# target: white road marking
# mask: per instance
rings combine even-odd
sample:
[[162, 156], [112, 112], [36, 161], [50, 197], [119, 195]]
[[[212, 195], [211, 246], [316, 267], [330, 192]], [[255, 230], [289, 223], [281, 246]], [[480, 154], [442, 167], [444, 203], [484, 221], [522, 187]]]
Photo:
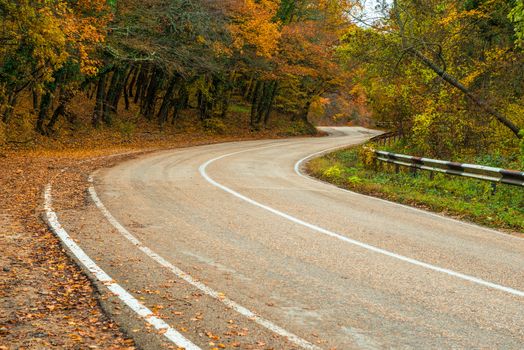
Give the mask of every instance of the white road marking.
[[[322, 350], [319, 347], [309, 342], [286, 330], [266, 319], [258, 315], [228, 298], [204, 284], [196, 280], [188, 274], [172, 264], [156, 253], [149, 248], [145, 246], [122, 225], [116, 219], [105, 206], [99, 198], [93, 185], [90, 185], [89, 190], [92, 200], [106, 218], [117, 230], [121, 234], [126, 238], [145, 254], [162, 266], [168, 269], [178, 277], [195, 287], [207, 295], [221, 302], [229, 308], [246, 317], [269, 330], [281, 336], [286, 338], [295, 344], [305, 349], [312, 350]], [[88, 182], [93, 183], [93, 178], [91, 175]]]
[[[479, 278], [450, 270], [398, 254], [349, 238], [337, 233], [307, 222], [256, 201], [237, 192], [219, 183], [213, 179], [207, 174], [206, 170], [209, 165], [221, 159], [246, 152], [258, 150], [258, 148], [254, 148], [246, 150], [234, 152], [217, 157], [207, 161], [199, 167], [199, 171], [202, 177], [208, 182], [214, 186], [240, 199], [253, 205], [266, 210], [276, 215], [315, 231], [376, 253], [388, 256], [417, 266], [452, 276], [464, 280], [487, 287], [508, 293], [520, 297], [524, 297], [524, 291], [519, 290], [483, 280]], [[319, 154], [323, 152], [316, 152]]]
[[178, 347], [184, 348], [187, 350], [202, 350], [170, 326], [160, 318], [154, 315], [152, 311], [146, 307], [116, 282], [91, 259], [74, 241], [60, 224], [57, 215], [52, 208], [52, 197], [51, 192], [52, 188], [49, 183], [45, 188], [44, 199], [45, 199], [44, 206], [47, 220], [52, 230], [74, 255], [95, 277], [132, 310], [158, 331], [163, 332], [163, 336], [173, 343]]
[[421, 213], [426, 215], [453, 222], [462, 225], [468, 226], [507, 238], [523, 240], [524, 238], [500, 232], [489, 228], [459, 220], [427, 211], [399, 203], [376, 197], [363, 194], [342, 188], [332, 184], [316, 179], [301, 172], [300, 169], [303, 163], [317, 156], [320, 156], [333, 151], [339, 150], [350, 147], [347, 145], [345, 146], [339, 146], [331, 148], [311, 154], [301, 159], [295, 163], [294, 168], [295, 173], [299, 176], [315, 182], [321, 182], [329, 186], [341, 191], [353, 194], [353, 195], [362, 196], [384, 203], [386, 203], [407, 209]]

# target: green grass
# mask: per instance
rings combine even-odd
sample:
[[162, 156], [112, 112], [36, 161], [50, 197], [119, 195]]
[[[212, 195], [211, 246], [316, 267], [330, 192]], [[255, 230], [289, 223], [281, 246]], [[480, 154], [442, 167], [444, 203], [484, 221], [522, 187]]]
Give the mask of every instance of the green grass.
[[235, 104], [233, 104], [229, 106], [229, 111], [233, 113], [247, 114], [250, 113], [250, 106], [241, 105]]
[[407, 169], [401, 170], [400, 174], [395, 174], [393, 166], [386, 164], [381, 164], [375, 169], [363, 165], [359, 159], [359, 147], [332, 153], [320, 158], [315, 159], [308, 163], [308, 170], [310, 174], [318, 178], [351, 190], [426, 209], [487, 226], [511, 231], [524, 232], [524, 188], [499, 184], [496, 193], [492, 194], [491, 184], [488, 182], [436, 173], [432, 180], [428, 171], [418, 171], [414, 175]]

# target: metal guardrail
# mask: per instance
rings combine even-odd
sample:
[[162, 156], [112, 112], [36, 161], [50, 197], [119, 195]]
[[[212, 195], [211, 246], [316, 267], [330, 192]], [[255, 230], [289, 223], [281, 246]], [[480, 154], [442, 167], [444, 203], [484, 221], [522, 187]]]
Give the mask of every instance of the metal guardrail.
[[492, 182], [493, 183], [501, 183], [518, 186], [524, 186], [524, 172], [471, 164], [465, 164], [440, 160], [417, 157], [383, 151], [379, 151], [375, 150], [374, 152], [377, 160], [397, 165], [396, 170], [398, 173], [398, 166], [402, 166], [409, 167], [415, 170], [418, 169], [444, 173], [452, 175], [468, 177]]
[[391, 143], [391, 141], [396, 141], [400, 139], [402, 135], [398, 132], [394, 131], [389, 131], [391, 132], [386, 132], [382, 134], [372, 137], [369, 141], [374, 143], [381, 144]]
[[390, 128], [394, 127], [397, 123], [392, 121], [375, 121], [375, 126], [381, 128]]

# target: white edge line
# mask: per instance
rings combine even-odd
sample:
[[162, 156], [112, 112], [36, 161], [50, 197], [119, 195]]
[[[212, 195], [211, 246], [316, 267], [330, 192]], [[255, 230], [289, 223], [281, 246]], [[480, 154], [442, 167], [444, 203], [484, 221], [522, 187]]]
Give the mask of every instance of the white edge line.
[[294, 170], [297, 175], [304, 178], [318, 183], [319, 182], [344, 192], [353, 194], [354, 195], [366, 197], [383, 203], [386, 203], [414, 211], [430, 216], [449, 221], [462, 225], [464, 225], [508, 238], [520, 240], [524, 240], [524, 238], [501, 232], [493, 229], [468, 222], [459, 220], [454, 218], [442, 215], [421, 209], [385, 199], [360, 193], [352, 191], [318, 179], [303, 173], [300, 169], [301, 169], [303, 163], [317, 156], [321, 156], [333, 151], [340, 150], [357, 145], [346, 145], [344, 146], [339, 146], [331, 148], [318, 152], [309, 155], [296, 162], [294, 166]]
[[91, 273], [116, 296], [149, 324], [159, 331], [163, 332], [164, 337], [179, 347], [189, 350], [202, 350], [197, 346], [190, 341], [160, 318], [154, 315], [152, 311], [142, 304], [121, 286], [117, 283], [91, 259], [69, 235], [61, 225], [56, 214], [52, 208], [52, 188], [50, 183], [45, 187], [44, 198], [44, 207], [48, 224], [53, 232], [72, 253], [85, 268]]
[[[448, 269], [440, 267], [398, 254], [352, 239], [307, 222], [256, 201], [241, 194], [213, 180], [206, 172], [206, 168], [211, 164], [218, 160], [241, 153], [258, 150], [258, 148], [253, 149], [245, 150], [231, 153], [220, 156], [207, 161], [199, 167], [199, 171], [202, 177], [208, 182], [214, 186], [219, 188], [228, 193], [255, 206], [259, 207], [288, 220], [323, 234], [362, 248], [377, 253], [397, 259], [417, 266], [445, 274], [480, 285], [521, 297], [524, 297], [524, 291], [522, 291], [480, 279], [476, 277], [464, 274]], [[317, 152], [317, 154], [327, 151]]]
[[[89, 187], [90, 195], [94, 203], [106, 218], [117, 230], [121, 234], [145, 254], [158, 263], [169, 270], [179, 278], [200, 290], [205, 294], [221, 302], [227, 307], [246, 317], [267, 329], [287, 339], [297, 345], [305, 349], [312, 350], [321, 350], [321, 348], [284, 329], [270, 321], [258, 315], [225, 296], [224, 294], [216, 291], [203, 283], [196, 280], [191, 276], [169, 262], [149, 248], [143, 245], [141, 241], [134, 236], [121, 224], [116, 219], [105, 206], [98, 196], [93, 185]], [[90, 176], [88, 180], [92, 185], [93, 182], [93, 176]], [[275, 145], [267, 147], [274, 147]]]

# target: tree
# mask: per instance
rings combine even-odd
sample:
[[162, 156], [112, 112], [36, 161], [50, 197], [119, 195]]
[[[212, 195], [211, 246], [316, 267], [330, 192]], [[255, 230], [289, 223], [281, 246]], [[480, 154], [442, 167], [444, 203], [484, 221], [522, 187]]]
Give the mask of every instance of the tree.
[[[413, 4], [405, 5], [398, 1], [393, 1], [392, 17], [397, 28], [398, 34], [400, 36], [401, 50], [412, 55], [433, 71], [446, 82], [460, 91], [475, 104], [487, 113], [495, 118], [512, 132], [516, 136], [520, 138], [520, 128], [501, 112], [495, 108], [483, 98], [479, 96], [446, 70], [447, 63], [442, 50], [443, 46], [438, 42], [427, 40], [426, 31], [426, 23], [416, 20], [416, 15], [428, 11], [421, 11], [421, 8]], [[477, 12], [472, 10], [459, 12], [454, 2], [448, 5], [449, 12], [444, 20], [450, 23], [454, 20], [458, 20], [470, 16], [477, 16]], [[484, 14], [491, 9], [487, 7], [482, 8]], [[464, 27], [454, 29], [462, 32]], [[477, 11], [481, 10], [480, 6]]]
[[514, 29], [516, 38], [515, 39], [515, 44], [522, 48], [524, 45], [524, 0], [516, 0], [515, 5], [507, 17], [514, 23]]
[[383, 10], [384, 17], [366, 26], [355, 26], [346, 32], [339, 52], [349, 70], [354, 72], [355, 82], [363, 86], [376, 118], [392, 122], [394, 128], [403, 132], [416, 147], [420, 147], [423, 155], [449, 156], [460, 150], [483, 150], [493, 145], [514, 149], [517, 132], [524, 121], [522, 117], [524, 84], [521, 77], [524, 72], [522, 51], [515, 47], [513, 25], [507, 18], [513, 3], [505, 0], [489, 1], [399, 1], [392, 7]]
[[[16, 105], [18, 98], [23, 91], [32, 91], [35, 96], [35, 106], [40, 116], [36, 127], [38, 131], [44, 133], [44, 123], [57, 91], [82, 75], [87, 76], [95, 74], [99, 63], [95, 52], [98, 44], [104, 41], [106, 27], [110, 16], [105, 1], [99, 0], [74, 3], [61, 0], [54, 0], [45, 2], [28, 0], [17, 1], [0, 0], [0, 14], [3, 20], [0, 50], [0, 112], [3, 122], [8, 122]], [[42, 102], [38, 104], [38, 98], [41, 94]], [[59, 109], [55, 115], [60, 115]]]

